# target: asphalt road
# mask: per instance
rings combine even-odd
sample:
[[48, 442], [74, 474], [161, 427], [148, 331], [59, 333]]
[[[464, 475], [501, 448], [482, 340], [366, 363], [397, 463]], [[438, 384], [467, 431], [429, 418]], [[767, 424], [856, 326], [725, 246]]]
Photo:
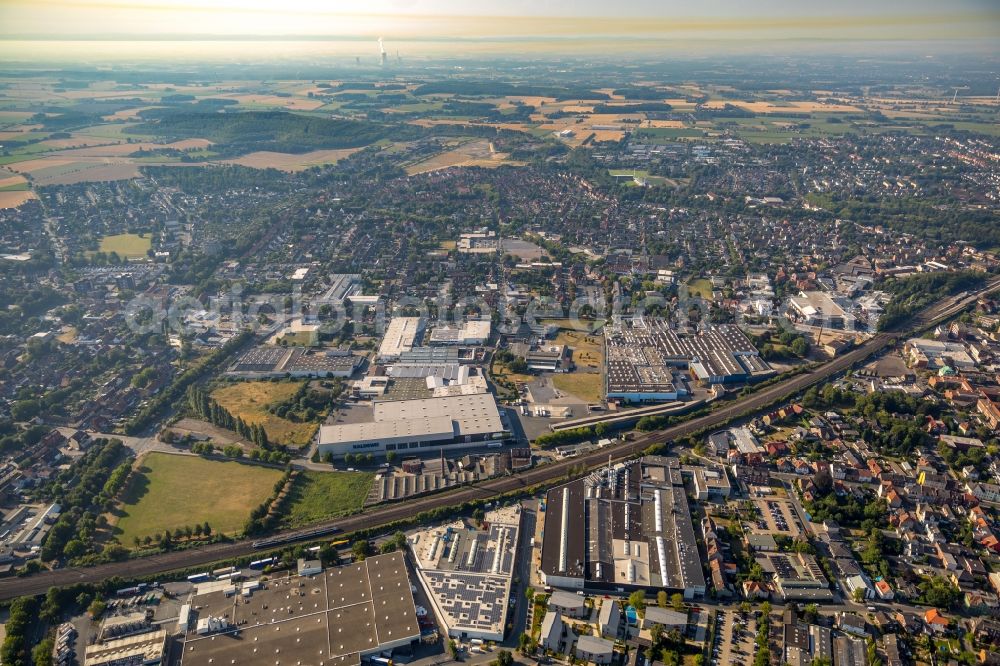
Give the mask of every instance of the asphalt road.
[[[287, 531], [280, 534], [290, 542], [306, 538], [316, 528], [336, 526], [345, 532], [383, 527], [427, 510], [452, 506], [468, 501], [492, 498], [539, 484], [556, 482], [568, 477], [570, 470], [584, 465], [589, 469], [608, 463], [608, 449], [602, 449], [587, 455], [537, 466], [515, 475], [491, 479], [445, 492], [394, 504], [378, 506], [357, 515], [325, 521], [304, 529]], [[722, 426], [731, 420], [762, 409], [799, 393], [866, 360], [892, 344], [904, 331], [878, 334], [853, 350], [813, 370], [759, 390], [748, 397], [717, 408], [710, 413], [678, 425], [625, 442], [610, 450], [613, 462], [623, 460], [638, 454], [651, 445], [665, 443], [705, 429]], [[137, 559], [82, 568], [74, 567], [44, 571], [28, 577], [0, 580], [0, 601], [19, 596], [44, 594], [51, 586], [64, 586], [82, 582], [97, 583], [111, 577], [133, 578], [151, 576], [180, 569], [205, 566], [218, 561], [249, 555], [255, 552], [251, 538], [237, 541], [211, 544], [199, 548], [165, 553]], [[980, 294], [1000, 287], [1000, 278], [996, 278], [981, 290], [961, 299], [949, 298], [930, 308], [910, 322], [905, 331], [922, 328], [955, 315], [970, 305]]]

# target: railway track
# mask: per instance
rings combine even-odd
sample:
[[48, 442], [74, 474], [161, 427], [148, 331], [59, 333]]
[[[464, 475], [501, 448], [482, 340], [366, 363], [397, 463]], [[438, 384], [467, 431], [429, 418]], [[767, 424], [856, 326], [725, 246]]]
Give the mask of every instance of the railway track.
[[[745, 399], [721, 406], [708, 414], [660, 431], [642, 436], [607, 450], [600, 450], [579, 457], [538, 466], [514, 475], [496, 478], [402, 503], [379, 506], [359, 514], [321, 522], [302, 529], [278, 533], [283, 543], [293, 543], [315, 536], [316, 530], [338, 527], [344, 533], [387, 526], [425, 511], [493, 497], [545, 483], [554, 483], [567, 478], [571, 469], [583, 466], [589, 469], [607, 463], [609, 451], [613, 462], [636, 456], [651, 445], [665, 443], [708, 428], [719, 427], [730, 421], [795, 395], [879, 353], [907, 332], [923, 329], [954, 316], [966, 308], [981, 295], [1000, 287], [1000, 278], [996, 278], [981, 289], [968, 295], [946, 299], [913, 318], [903, 330], [879, 333], [855, 349], [813, 370], [760, 390]], [[74, 567], [41, 572], [26, 578], [12, 578], [0, 581], [0, 600], [45, 593], [49, 587], [70, 585], [83, 582], [98, 583], [110, 577], [132, 578], [153, 576], [177, 570], [203, 566], [216, 562], [250, 555], [255, 552], [253, 539], [245, 539], [84, 568]]]

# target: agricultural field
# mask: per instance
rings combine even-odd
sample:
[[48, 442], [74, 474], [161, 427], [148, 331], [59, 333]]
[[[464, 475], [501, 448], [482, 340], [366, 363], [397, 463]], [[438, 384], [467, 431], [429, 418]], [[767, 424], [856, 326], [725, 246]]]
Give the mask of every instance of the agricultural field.
[[301, 382], [246, 381], [233, 383], [221, 387], [212, 392], [211, 397], [236, 417], [242, 418], [246, 423], [263, 425], [269, 441], [297, 448], [308, 446], [318, 427], [318, 423], [297, 423], [280, 417], [267, 411], [267, 406], [287, 400], [295, 395]]
[[779, 102], [765, 101], [753, 101], [753, 102], [738, 100], [732, 101], [716, 100], [705, 103], [706, 108], [724, 108], [727, 104], [748, 110], [755, 113], [767, 114], [798, 113], [858, 113], [862, 110], [855, 106], [833, 102], [813, 101], [783, 101]]
[[282, 471], [243, 463], [213, 461], [195, 456], [153, 452], [138, 461], [137, 470], [125, 491], [115, 519], [115, 534], [120, 543], [131, 547], [136, 537], [141, 538], [165, 531], [208, 522], [214, 532], [225, 534], [240, 533], [251, 509], [270, 497], [274, 485], [281, 477]]
[[225, 94], [218, 97], [236, 100], [240, 106], [249, 109], [281, 109], [297, 111], [311, 111], [323, 106], [324, 102], [320, 100], [311, 99], [304, 97], [283, 96], [267, 94]]
[[704, 130], [694, 127], [686, 127], [659, 127], [643, 128], [636, 130], [635, 134], [641, 141], [652, 143], [669, 143], [680, 139], [699, 138], [703, 138], [705, 134]]
[[361, 148], [351, 148], [347, 149], [340, 149], [318, 150], [300, 154], [294, 154], [265, 151], [254, 152], [234, 159], [221, 161], [226, 164], [235, 164], [248, 167], [261, 169], [272, 168], [288, 172], [302, 171], [311, 167], [334, 164], [357, 152]]
[[37, 185], [63, 185], [91, 181], [123, 180], [139, 177], [137, 162], [129, 158], [88, 158], [68, 159], [56, 157], [44, 157], [15, 162], [10, 165], [12, 169], [30, 176], [33, 183]]
[[306, 471], [300, 473], [292, 488], [287, 500], [284, 522], [291, 527], [307, 525], [324, 519], [357, 511], [363, 507], [374, 480], [374, 474], [362, 472], [328, 472]]
[[17, 208], [37, 196], [31, 191], [27, 190], [4, 190], [0, 192], [0, 209], [5, 208]]
[[30, 189], [30, 185], [27, 180], [23, 175], [12, 172], [5, 169], [0, 169], [0, 192], [25, 191]]
[[109, 254], [113, 252], [121, 257], [131, 259], [144, 258], [147, 256], [147, 252], [151, 247], [151, 237], [147, 234], [138, 234], [126, 233], [111, 236], [107, 236], [101, 239], [99, 251]]

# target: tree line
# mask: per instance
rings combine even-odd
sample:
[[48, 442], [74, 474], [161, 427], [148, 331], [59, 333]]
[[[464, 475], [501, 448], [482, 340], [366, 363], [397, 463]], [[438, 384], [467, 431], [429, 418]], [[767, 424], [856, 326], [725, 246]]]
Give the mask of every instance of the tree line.
[[248, 423], [240, 417], [234, 415], [216, 401], [202, 388], [198, 386], [189, 386], [187, 392], [188, 405], [195, 414], [216, 426], [235, 432], [258, 447], [268, 449], [270, 445], [265, 429], [261, 424], [253, 423]]
[[955, 273], [936, 272], [919, 274], [887, 283], [886, 288], [892, 295], [890, 301], [886, 306], [877, 328], [881, 331], [890, 330], [924, 308], [951, 295], [964, 291], [979, 288], [985, 281], [985, 274], [975, 271], [964, 271]]
[[131, 471], [131, 454], [120, 440], [99, 440], [69, 469], [62, 472], [56, 480], [43, 490], [43, 495], [49, 500], [60, 504], [62, 512], [43, 543], [40, 555], [42, 560], [50, 561], [63, 557], [75, 560], [85, 556], [94, 561], [118, 559], [123, 555], [113, 544], [107, 545], [101, 553], [96, 552], [94, 538], [96, 530], [107, 523], [103, 513], [113, 507], [115, 497], [124, 486]]
[[284, 492], [287, 486], [295, 482], [298, 474], [287, 469], [280, 479], [274, 485], [271, 495], [256, 507], [252, 511], [244, 526], [244, 534], [250, 536], [264, 533], [271, 529], [287, 494]]
[[183, 396], [187, 388], [210, 372], [216, 369], [237, 350], [253, 338], [253, 334], [248, 329], [231, 339], [214, 352], [200, 364], [187, 370], [175, 378], [172, 383], [157, 395], [149, 399], [148, 404], [126, 423], [124, 430], [126, 434], [134, 435], [151, 425], [160, 414]]

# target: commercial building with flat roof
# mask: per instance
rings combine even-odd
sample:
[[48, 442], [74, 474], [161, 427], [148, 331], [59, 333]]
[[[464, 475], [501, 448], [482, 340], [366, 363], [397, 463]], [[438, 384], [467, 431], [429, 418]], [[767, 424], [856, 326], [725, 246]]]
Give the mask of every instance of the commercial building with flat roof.
[[720, 466], [696, 466], [690, 468], [686, 468], [682, 471], [690, 474], [692, 478], [695, 499], [702, 501], [710, 499], [727, 499], [731, 493], [731, 484], [725, 468]]
[[864, 666], [867, 662], [866, 645], [863, 640], [845, 635], [840, 635], [833, 639], [833, 664], [836, 666]]
[[470, 320], [465, 322], [460, 326], [440, 326], [433, 329], [430, 334], [428, 344], [432, 346], [457, 345], [482, 345], [489, 339], [491, 332], [491, 321]]
[[819, 291], [801, 291], [799, 295], [789, 299], [790, 309], [798, 318], [808, 325], [822, 326], [826, 328], [853, 330], [855, 326], [855, 317], [846, 310], [841, 299], [836, 299], [825, 292]]
[[687, 599], [705, 594], [705, 580], [678, 462], [664, 457], [647, 456], [639, 460], [597, 470], [587, 477], [548, 491], [545, 506], [541, 575], [546, 584], [573, 589], [664, 589], [682, 592]]
[[332, 664], [338, 666], [360, 665], [361, 657], [408, 645], [420, 637], [415, 605], [403, 555], [399, 552], [371, 557], [351, 565], [333, 568], [310, 577], [290, 576], [268, 580], [255, 590], [241, 591], [234, 587], [195, 594], [190, 605], [198, 612], [198, 624], [204, 623], [203, 633], [187, 632], [183, 637], [182, 666], [208, 666], [224, 664], [272, 664], [276, 666], [296, 666], [300, 664]]
[[361, 278], [360, 274], [331, 274], [328, 278], [331, 285], [321, 297], [314, 299], [317, 304], [343, 304], [344, 300], [356, 292], [360, 292], [360, 282]]
[[127, 637], [110, 640], [86, 646], [84, 662], [85, 666], [155, 666], [161, 663], [165, 654], [167, 633], [164, 629], [132, 635]]
[[440, 625], [448, 636], [464, 640], [475, 639], [498, 641], [503, 640], [518, 551], [521, 515], [520, 504], [488, 512], [485, 516], [482, 529], [472, 529], [462, 520], [442, 526], [419, 531], [409, 538], [417, 567], [417, 576], [433, 608]]
[[420, 317], [394, 317], [389, 321], [378, 351], [379, 360], [388, 361], [398, 359], [401, 353], [410, 351], [415, 346], [424, 329], [424, 320]]
[[827, 580], [817, 560], [811, 555], [803, 553], [790, 553], [765, 552], [756, 554], [756, 560], [766, 574], [770, 574], [776, 589], [784, 601], [822, 601], [832, 599], [832, 593]]
[[428, 448], [451, 448], [481, 446], [493, 441], [500, 441], [507, 436], [493, 395], [489, 393], [473, 393], [407, 400], [386, 400], [374, 402], [372, 422], [320, 426], [317, 438], [320, 456], [329, 453], [339, 457], [348, 453], [384, 453], [388, 451], [415, 451]]

